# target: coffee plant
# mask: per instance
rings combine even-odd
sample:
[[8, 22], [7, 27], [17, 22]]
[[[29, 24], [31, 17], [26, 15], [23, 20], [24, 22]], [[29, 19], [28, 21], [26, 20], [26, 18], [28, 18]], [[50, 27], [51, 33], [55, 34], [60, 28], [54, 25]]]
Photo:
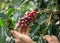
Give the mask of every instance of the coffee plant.
[[[22, 34], [23, 30], [28, 29], [25, 31], [29, 31], [30, 32], [26, 35], [28, 35], [37, 43], [49, 43], [47, 41], [42, 38], [46, 35], [53, 35], [57, 36], [57, 37], [60, 41], [60, 0], [0, 0], [0, 43], [14, 43], [14, 38], [11, 33], [10, 30], [15, 30], [19, 32], [19, 30]], [[21, 30], [19, 29], [21, 26], [22, 29]], [[26, 28], [30, 27], [29, 28], [29, 29]]]

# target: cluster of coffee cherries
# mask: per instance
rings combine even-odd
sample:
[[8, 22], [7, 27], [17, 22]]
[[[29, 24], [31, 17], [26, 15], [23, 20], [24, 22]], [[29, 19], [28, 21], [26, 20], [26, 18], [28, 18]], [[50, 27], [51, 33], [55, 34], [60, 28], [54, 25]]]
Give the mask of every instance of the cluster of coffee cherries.
[[22, 16], [22, 19], [17, 23], [17, 27], [27, 28], [25, 27], [29, 26], [29, 23], [35, 21], [37, 17], [36, 11], [34, 10], [31, 11], [27, 13], [26, 14], [23, 18]]

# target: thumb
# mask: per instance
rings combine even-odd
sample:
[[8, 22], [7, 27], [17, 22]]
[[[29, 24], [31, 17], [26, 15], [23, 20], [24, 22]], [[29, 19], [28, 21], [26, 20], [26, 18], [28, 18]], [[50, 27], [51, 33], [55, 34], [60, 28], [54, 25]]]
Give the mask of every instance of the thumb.
[[21, 34], [16, 31], [12, 30], [10, 32], [12, 33], [15, 38], [20, 38]]
[[53, 41], [53, 38], [49, 35], [47, 35], [43, 38], [49, 42], [49, 43]]
[[52, 36], [56, 43], [59, 43], [59, 41], [57, 37], [53, 35]]

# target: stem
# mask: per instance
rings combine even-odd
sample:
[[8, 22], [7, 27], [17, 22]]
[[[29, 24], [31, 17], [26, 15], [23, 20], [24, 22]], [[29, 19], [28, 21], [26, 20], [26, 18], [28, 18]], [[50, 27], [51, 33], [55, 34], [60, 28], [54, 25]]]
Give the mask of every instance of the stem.
[[29, 1], [30, 0], [25, 0], [20, 6], [20, 11], [21, 9], [21, 8], [25, 3]]
[[58, 10], [60, 10], [60, 0], [56, 0], [56, 2]]

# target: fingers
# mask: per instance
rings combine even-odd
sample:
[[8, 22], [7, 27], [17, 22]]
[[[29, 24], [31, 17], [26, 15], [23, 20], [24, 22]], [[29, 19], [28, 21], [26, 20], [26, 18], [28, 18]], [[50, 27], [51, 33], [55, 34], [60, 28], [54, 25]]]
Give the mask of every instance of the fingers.
[[57, 37], [52, 35], [51, 37], [53, 37], [53, 39], [58, 40]]
[[29, 35], [30, 29], [30, 27], [27, 27], [25, 34], [28, 35]]
[[19, 27], [18, 30], [19, 33], [24, 34], [25, 34], [25, 28]]
[[49, 35], [47, 35], [43, 38], [49, 42], [50, 42], [54, 39]]
[[12, 30], [11, 32], [15, 38], [15, 42], [17, 43], [22, 42], [27, 43], [31, 42], [32, 43], [33, 41], [29, 36], [22, 34], [21, 34], [16, 31], [14, 31]]
[[22, 34], [22, 28], [20, 26], [18, 29], [18, 32]]
[[57, 41], [59, 43], [59, 41], [56, 36], [53, 36], [52, 34], [52, 36], [56, 43]]
[[20, 27], [18, 28], [18, 32], [25, 35], [29, 35], [30, 27], [28, 25], [26, 28]]
[[[19, 26], [19, 23], [17, 23], [14, 29], [15, 30], [16, 30], [21, 34], [29, 35], [30, 28], [29, 25], [23, 25]], [[20, 22], [20, 21], [19, 20], [19, 22]]]
[[12, 30], [11, 31], [11, 32], [15, 38], [20, 38], [21, 34], [16, 31]]
[[58, 39], [56, 38], [58, 37], [51, 35], [53, 36], [47, 35], [43, 38], [46, 40], [50, 43], [59, 43]]

